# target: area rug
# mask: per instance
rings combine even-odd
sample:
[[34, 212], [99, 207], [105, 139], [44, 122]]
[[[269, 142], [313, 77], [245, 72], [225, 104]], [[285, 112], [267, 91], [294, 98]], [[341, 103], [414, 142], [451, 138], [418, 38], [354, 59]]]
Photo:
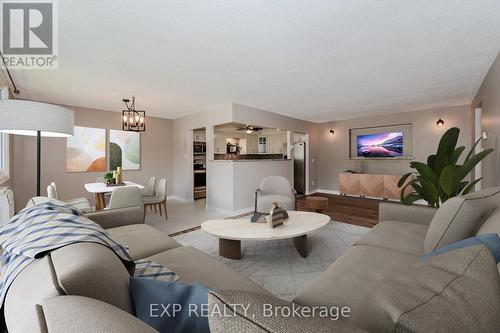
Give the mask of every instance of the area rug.
[[315, 233], [308, 235], [309, 253], [307, 258], [301, 257], [296, 250], [292, 240], [260, 241], [245, 241], [241, 242], [242, 252], [242, 259], [237, 261], [218, 256], [218, 238], [199, 230], [173, 237], [180, 243], [186, 246], [192, 246], [204, 252], [245, 275], [281, 299], [290, 300], [303, 291], [317, 276], [328, 268], [331, 264], [351, 247], [354, 242], [367, 233], [371, 229], [339, 222], [332, 222]]

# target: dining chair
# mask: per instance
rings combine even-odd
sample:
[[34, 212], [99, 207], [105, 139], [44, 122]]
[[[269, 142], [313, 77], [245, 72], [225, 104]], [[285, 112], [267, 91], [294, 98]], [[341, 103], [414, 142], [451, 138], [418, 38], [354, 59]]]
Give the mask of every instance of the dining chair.
[[156, 181], [156, 177], [150, 177], [147, 187], [146, 187], [142, 190], [141, 191], [141, 196], [146, 197], [150, 197], [155, 195], [155, 189]]
[[144, 206], [144, 219], [147, 206], [148, 207], [154, 207], [156, 213], [156, 207], [160, 208], [159, 209], [160, 216], [162, 216], [162, 206], [165, 214], [165, 219], [168, 220], [166, 200], [167, 194], [167, 183], [166, 179], [160, 179], [156, 188], [155, 196], [149, 197], [142, 197], [142, 202]]
[[51, 199], [59, 200], [69, 204], [73, 206], [74, 208], [83, 212], [88, 212], [93, 210], [88, 199], [84, 197], [77, 198], [65, 200], [60, 200], [59, 195], [56, 184], [55, 182], [51, 182], [51, 184], [47, 186], [47, 196]]
[[141, 198], [140, 191], [137, 187], [125, 187], [121, 188], [116, 188], [111, 194], [111, 195], [108, 207], [105, 208], [106, 210], [113, 209], [131, 207], [139, 206], [143, 206]]

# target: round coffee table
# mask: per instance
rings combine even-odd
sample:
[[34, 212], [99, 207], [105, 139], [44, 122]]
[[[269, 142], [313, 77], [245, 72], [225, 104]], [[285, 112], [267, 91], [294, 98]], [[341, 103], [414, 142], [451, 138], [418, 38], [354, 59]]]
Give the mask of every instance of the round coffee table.
[[299, 254], [305, 258], [308, 254], [307, 245], [307, 234], [323, 227], [329, 223], [331, 219], [328, 215], [311, 212], [295, 211], [288, 211], [289, 219], [282, 225], [272, 229], [267, 223], [256, 223], [248, 221], [235, 219], [210, 220], [202, 223], [201, 229], [219, 238], [219, 255], [232, 259], [241, 259], [241, 240], [264, 241], [286, 239], [293, 239], [294, 244]]

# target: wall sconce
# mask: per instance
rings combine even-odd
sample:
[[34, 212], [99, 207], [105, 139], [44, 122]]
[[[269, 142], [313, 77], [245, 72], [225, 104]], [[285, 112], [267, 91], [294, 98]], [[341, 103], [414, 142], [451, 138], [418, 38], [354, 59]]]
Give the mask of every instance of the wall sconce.
[[334, 135], [335, 131], [331, 129], [329, 132], [329, 135], [332, 136]]
[[442, 127], [444, 126], [444, 122], [440, 117], [439, 119], [436, 123], [437, 127]]

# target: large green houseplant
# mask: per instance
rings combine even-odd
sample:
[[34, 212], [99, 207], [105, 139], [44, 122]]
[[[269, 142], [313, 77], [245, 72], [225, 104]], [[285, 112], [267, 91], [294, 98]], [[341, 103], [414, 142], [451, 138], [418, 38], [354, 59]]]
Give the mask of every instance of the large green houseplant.
[[[479, 162], [494, 150], [492, 149], [487, 149], [476, 154], [474, 152], [476, 147], [481, 140], [481, 138], [476, 141], [464, 160], [463, 164], [457, 164], [465, 148], [464, 146], [456, 147], [460, 131], [459, 128], [453, 127], [446, 131], [441, 138], [436, 154], [428, 156], [426, 163], [416, 161], [410, 162], [410, 167], [416, 170], [416, 172], [411, 172], [402, 176], [398, 183], [401, 189], [401, 203], [410, 205], [417, 201], [422, 199], [427, 201], [429, 207], [437, 208], [450, 198], [471, 192], [475, 184], [479, 182], [482, 178], [477, 179], [471, 182], [465, 179]], [[405, 189], [411, 185], [412, 192], [405, 194]], [[417, 175], [408, 181], [409, 177], [415, 174]]]

